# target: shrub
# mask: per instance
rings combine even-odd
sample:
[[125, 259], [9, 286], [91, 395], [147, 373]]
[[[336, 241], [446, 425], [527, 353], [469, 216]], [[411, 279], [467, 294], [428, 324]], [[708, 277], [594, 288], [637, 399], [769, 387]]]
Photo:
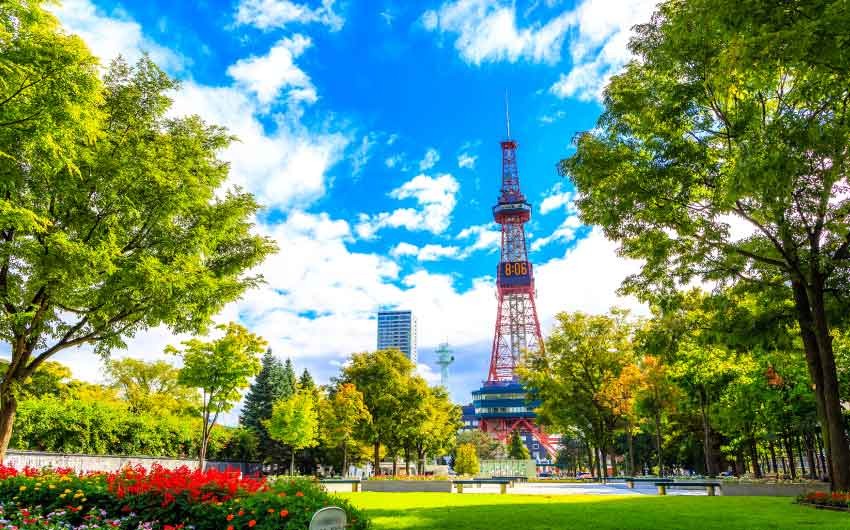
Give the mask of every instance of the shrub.
[[202, 472], [185, 468], [170, 470], [155, 465], [149, 472], [141, 467], [127, 469], [114, 473], [91, 473], [79, 475], [69, 470], [36, 470], [28, 468], [21, 471], [0, 465], [0, 493], [2, 518], [11, 521], [30, 520], [44, 528], [100, 528], [169, 530], [192, 527], [196, 530], [215, 530], [251, 528], [258, 530], [290, 530], [306, 528], [314, 512], [325, 506], [336, 505], [345, 510], [353, 529], [361, 530], [369, 527], [368, 520], [346, 501], [329, 495], [315, 480], [303, 478], [268, 480], [258, 477], [245, 477], [236, 472], [224, 472], [212, 469]]
[[460, 475], [473, 475], [478, 473], [480, 468], [475, 446], [470, 443], [459, 445], [457, 452], [454, 464], [454, 471]]

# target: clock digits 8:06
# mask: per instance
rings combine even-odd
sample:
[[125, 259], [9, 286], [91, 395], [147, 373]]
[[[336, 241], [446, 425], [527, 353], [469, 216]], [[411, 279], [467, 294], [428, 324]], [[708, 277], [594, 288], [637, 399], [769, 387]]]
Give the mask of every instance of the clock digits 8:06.
[[504, 268], [504, 274], [506, 277], [513, 276], [524, 276], [528, 274], [528, 269], [527, 262], [507, 262], [503, 264]]

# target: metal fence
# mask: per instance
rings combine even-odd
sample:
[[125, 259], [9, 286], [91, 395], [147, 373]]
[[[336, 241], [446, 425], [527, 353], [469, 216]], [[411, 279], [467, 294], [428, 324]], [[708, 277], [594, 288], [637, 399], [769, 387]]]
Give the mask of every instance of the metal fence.
[[[183, 459], [141, 456], [95, 455], [9, 450], [6, 455], [4, 464], [20, 469], [27, 466], [39, 469], [47, 467], [57, 468], [62, 467], [71, 468], [79, 472], [96, 471], [115, 471], [130, 466], [140, 465], [148, 469], [154, 464], [158, 464], [163, 467], [173, 469], [181, 466], [196, 467], [199, 462], [195, 459]], [[258, 463], [231, 461], [207, 461], [206, 465], [208, 469], [212, 468], [222, 470], [237, 470], [245, 474], [252, 474], [262, 471], [262, 465]]]

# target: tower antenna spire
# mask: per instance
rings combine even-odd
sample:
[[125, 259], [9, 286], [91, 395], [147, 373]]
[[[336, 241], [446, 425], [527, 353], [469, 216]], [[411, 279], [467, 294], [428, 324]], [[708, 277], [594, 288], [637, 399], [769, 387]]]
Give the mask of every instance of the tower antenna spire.
[[509, 101], [509, 92], [506, 88], [505, 95], [505, 105], [506, 125], [507, 139], [511, 139], [510, 128], [510, 124]]

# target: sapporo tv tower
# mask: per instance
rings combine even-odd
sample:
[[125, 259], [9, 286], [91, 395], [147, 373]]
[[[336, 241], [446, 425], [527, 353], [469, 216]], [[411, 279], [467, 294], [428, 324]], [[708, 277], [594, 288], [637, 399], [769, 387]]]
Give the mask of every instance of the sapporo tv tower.
[[[473, 402], [480, 429], [493, 435], [504, 442], [514, 430], [519, 430], [525, 440], [530, 435], [551, 458], [556, 454], [555, 442], [536, 425], [534, 409], [540, 403], [526, 402], [526, 393], [516, 374], [523, 352], [544, 347], [535, 304], [535, 284], [532, 264], [528, 260], [525, 227], [531, 216], [531, 206], [521, 191], [516, 159], [517, 142], [511, 138], [509, 110], [506, 103], [506, 122], [507, 138], [501, 142], [502, 160], [502, 176], [501, 191], [493, 211], [494, 220], [501, 226], [501, 256], [497, 269], [496, 281], [498, 305], [488, 378], [482, 387], [473, 393]], [[542, 459], [548, 456], [541, 451], [535, 451], [532, 442], [532, 456]]]

